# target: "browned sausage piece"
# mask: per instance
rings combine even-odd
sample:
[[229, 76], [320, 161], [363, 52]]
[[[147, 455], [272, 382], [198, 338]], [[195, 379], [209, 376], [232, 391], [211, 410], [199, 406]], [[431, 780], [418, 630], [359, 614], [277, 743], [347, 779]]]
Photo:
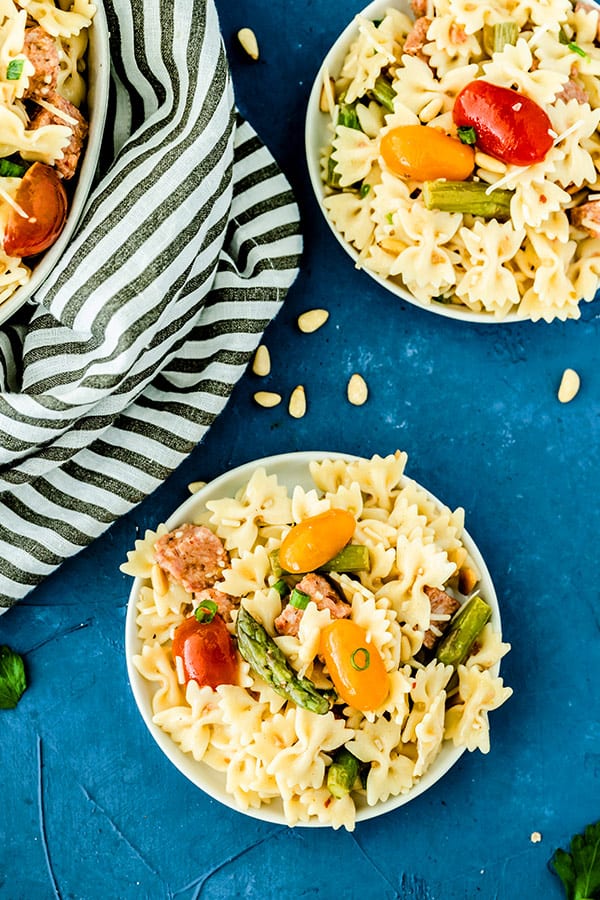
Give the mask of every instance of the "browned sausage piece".
[[425, 44], [428, 29], [431, 23], [431, 19], [424, 17], [417, 19], [412, 30], [407, 36], [402, 52], [422, 59], [427, 61], [427, 58], [422, 51]]
[[583, 204], [571, 210], [571, 221], [573, 226], [586, 230], [592, 237], [600, 238], [600, 201], [594, 200]]
[[34, 67], [35, 71], [29, 79], [29, 85], [23, 97], [29, 99], [35, 99], [39, 97], [46, 99], [55, 92], [59, 70], [59, 55], [55, 39], [39, 25], [25, 30], [25, 36], [23, 52]]
[[48, 125], [67, 125], [71, 130], [72, 134], [70, 142], [63, 150], [63, 158], [55, 161], [54, 166], [59, 174], [66, 180], [72, 178], [77, 169], [82, 149], [88, 130], [88, 123], [77, 107], [57, 93], [53, 93], [44, 100], [68, 117], [67, 119], [48, 109], [40, 107], [30, 121], [29, 128], [33, 130]]
[[[332, 618], [344, 618], [349, 616], [352, 608], [344, 601], [326, 578], [315, 573], [307, 573], [296, 586], [297, 590], [309, 595], [319, 610], [328, 609]], [[304, 611], [288, 604], [283, 610], [280, 616], [275, 619], [275, 627], [279, 634], [297, 636], [303, 612]]]
[[425, 632], [423, 644], [427, 649], [432, 649], [435, 645], [441, 635], [436, 633], [433, 628], [442, 633], [446, 630], [449, 624], [450, 620], [436, 620], [435, 615], [449, 615], [451, 618], [460, 606], [459, 602], [444, 591], [433, 587], [425, 586], [424, 590], [428, 597], [430, 602], [432, 620], [430, 629]]
[[186, 523], [157, 539], [154, 550], [156, 562], [174, 580], [190, 592], [199, 592], [211, 587], [222, 578], [222, 572], [229, 564], [229, 556], [220, 539], [207, 527]]

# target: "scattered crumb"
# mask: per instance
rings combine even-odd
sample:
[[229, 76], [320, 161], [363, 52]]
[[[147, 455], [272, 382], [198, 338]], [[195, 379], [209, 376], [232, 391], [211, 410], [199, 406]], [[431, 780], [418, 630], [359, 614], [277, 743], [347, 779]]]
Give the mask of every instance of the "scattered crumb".
[[530, 841], [533, 843], [537, 843], [541, 842], [542, 838], [541, 832], [535, 831], [531, 833], [530, 837]]

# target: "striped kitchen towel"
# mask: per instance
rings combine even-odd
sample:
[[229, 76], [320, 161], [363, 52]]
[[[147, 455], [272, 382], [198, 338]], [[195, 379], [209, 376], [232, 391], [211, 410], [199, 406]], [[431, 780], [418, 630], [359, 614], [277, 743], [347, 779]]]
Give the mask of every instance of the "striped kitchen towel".
[[8, 325], [0, 334], [0, 610], [7, 608], [156, 488], [194, 448], [223, 408], [296, 274], [301, 247], [298, 210], [288, 184], [250, 126], [235, 113], [233, 92], [213, 0], [104, 0], [110, 33], [113, 76], [105, 145], [111, 163], [89, 200], [75, 239], [49, 280], [37, 291], [35, 308], [27, 325]]

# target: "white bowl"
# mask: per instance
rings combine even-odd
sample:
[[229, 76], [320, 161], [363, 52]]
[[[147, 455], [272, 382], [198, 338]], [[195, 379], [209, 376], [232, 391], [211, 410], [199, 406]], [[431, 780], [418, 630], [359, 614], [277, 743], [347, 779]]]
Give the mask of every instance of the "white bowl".
[[89, 44], [87, 54], [87, 74], [88, 94], [87, 99], [89, 130], [81, 165], [77, 174], [75, 190], [70, 201], [68, 216], [64, 227], [57, 241], [46, 251], [33, 268], [28, 282], [16, 290], [13, 295], [0, 305], [0, 325], [8, 319], [27, 302], [53, 270], [72, 237], [91, 189], [96, 171], [104, 130], [109, 93], [110, 69], [109, 34], [103, 3], [98, 3], [89, 33]]
[[[325, 71], [334, 77], [340, 70], [349, 47], [358, 32], [354, 18], [339, 36], [327, 54], [314, 81], [309, 98], [305, 123], [305, 148], [309, 177], [319, 206], [332, 232], [343, 248], [356, 263], [360, 254], [333, 225], [323, 204], [326, 189], [321, 177], [321, 162], [322, 152], [332, 137], [328, 130], [329, 114], [320, 111], [319, 104]], [[522, 321], [529, 317], [517, 312], [510, 313], [500, 320], [489, 312], [475, 312], [464, 306], [432, 302], [428, 304], [416, 298], [403, 286], [364, 267], [360, 269], [388, 291], [403, 300], [422, 309], [450, 318], [473, 323], [494, 324]], [[375, 0], [357, 14], [370, 20], [381, 18], [389, 7], [393, 6], [414, 18], [408, 0]]]
[[[195, 785], [211, 797], [232, 809], [258, 819], [282, 825], [287, 825], [281, 801], [274, 801], [257, 809], [240, 810], [233, 797], [225, 791], [225, 775], [212, 769], [204, 763], [195, 761], [191, 755], [183, 752], [167, 733], [152, 722], [152, 698], [157, 686], [143, 678], [133, 663], [133, 657], [141, 652], [141, 642], [138, 636], [136, 621], [137, 611], [136, 606], [143, 580], [136, 578], [128, 600], [125, 631], [126, 662], [131, 688], [140, 713], [151, 735], [170, 762]], [[330, 459], [357, 459], [352, 455], [319, 451], [306, 451], [274, 456], [253, 461], [232, 470], [215, 479], [185, 501], [165, 523], [170, 530], [191, 519], [197, 512], [204, 511], [207, 501], [232, 496], [245, 485], [258, 467], [263, 467], [290, 491], [296, 484], [308, 489], [315, 487], [309, 472], [309, 463], [313, 460]], [[464, 750], [446, 741], [439, 754], [426, 772], [408, 793], [390, 798], [371, 807], [358, 797], [356, 820], [358, 822], [378, 816], [400, 807], [429, 789], [458, 761]], [[501, 633], [501, 622], [496, 593], [487, 567], [475, 543], [465, 530], [461, 538], [468, 552], [481, 573], [480, 590], [493, 611], [491, 622], [497, 632]], [[317, 821], [300, 824], [311, 827], [327, 827]], [[427, 491], [431, 500], [439, 506], [444, 505]], [[489, 671], [496, 676], [500, 668], [498, 664]]]

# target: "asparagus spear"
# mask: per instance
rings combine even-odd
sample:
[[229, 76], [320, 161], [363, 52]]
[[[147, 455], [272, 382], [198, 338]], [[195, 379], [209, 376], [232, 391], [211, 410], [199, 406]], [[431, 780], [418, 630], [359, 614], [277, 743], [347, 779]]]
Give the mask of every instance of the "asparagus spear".
[[468, 656], [475, 641], [485, 625], [490, 620], [492, 613], [491, 607], [477, 594], [464, 604], [456, 613], [452, 620], [448, 629], [437, 645], [436, 656], [439, 662], [456, 667], [463, 663]]
[[351, 791], [359, 774], [360, 766], [360, 761], [348, 750], [343, 746], [336, 754], [327, 774], [327, 786], [330, 792], [336, 799], [340, 799]]
[[495, 52], [501, 52], [507, 44], [516, 45], [519, 33], [519, 28], [517, 23], [512, 21], [507, 22], [497, 23], [493, 25], [485, 25], [483, 34], [484, 48], [487, 54], [491, 56]]
[[394, 112], [394, 106], [393, 102], [396, 95], [396, 92], [389, 81], [384, 76], [379, 76], [376, 80], [372, 91], [373, 97], [390, 112]]
[[[320, 566], [318, 570], [322, 572], [349, 572], [368, 571], [370, 567], [370, 561], [368, 549], [365, 545], [354, 544], [350, 544], [345, 547], [329, 561]], [[276, 578], [280, 578], [282, 574], [291, 574], [285, 572], [282, 568], [279, 561], [279, 551], [276, 549], [269, 554], [272, 571]]]
[[498, 189], [485, 193], [490, 186], [482, 182], [459, 182], [439, 180], [440, 181], [425, 181], [423, 187], [423, 200], [426, 208], [470, 214], [488, 219], [495, 218], [506, 221], [510, 216], [510, 202], [513, 195], [513, 191]]
[[254, 671], [273, 687], [277, 693], [301, 707], [322, 716], [328, 712], [330, 705], [326, 697], [320, 694], [310, 680], [298, 677], [287, 661], [285, 656], [260, 623], [255, 620], [242, 605], [238, 613], [236, 624], [239, 651]]
[[[354, 104], [347, 104], [340, 102], [336, 124], [357, 130], [361, 130], [360, 124]], [[336, 162], [330, 154], [328, 161], [327, 184], [331, 187], [339, 187], [339, 182], [340, 176], [335, 170]]]

